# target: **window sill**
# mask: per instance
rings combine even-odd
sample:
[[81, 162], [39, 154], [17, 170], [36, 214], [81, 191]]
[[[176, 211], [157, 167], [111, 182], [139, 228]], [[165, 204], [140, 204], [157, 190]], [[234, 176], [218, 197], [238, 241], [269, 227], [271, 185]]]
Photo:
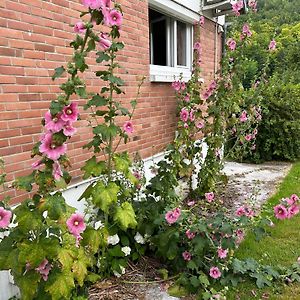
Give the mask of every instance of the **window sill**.
[[184, 81], [188, 81], [191, 77], [191, 71], [187, 68], [174, 67], [162, 66], [154, 65], [150, 65], [150, 81], [153, 82], [172, 82], [175, 80], [180, 78], [181, 75]]

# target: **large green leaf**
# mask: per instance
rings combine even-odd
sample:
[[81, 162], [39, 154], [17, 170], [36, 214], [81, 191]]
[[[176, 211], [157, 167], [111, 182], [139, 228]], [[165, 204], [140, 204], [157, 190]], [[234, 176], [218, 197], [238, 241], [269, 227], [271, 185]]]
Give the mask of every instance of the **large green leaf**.
[[0, 243], [0, 270], [7, 270], [11, 268], [11, 266], [8, 258], [10, 254], [12, 251], [14, 242], [12, 238], [11, 240], [11, 237], [4, 237]]
[[123, 153], [121, 154], [115, 154], [113, 159], [115, 164], [115, 169], [118, 171], [122, 172], [126, 174], [128, 172], [130, 165], [131, 167], [131, 162], [127, 153]]
[[98, 230], [94, 230], [94, 229], [90, 227], [86, 229], [82, 235], [83, 239], [81, 242], [81, 245], [84, 246], [88, 246], [92, 253], [96, 253], [98, 250], [100, 245], [105, 245], [105, 242], [102, 235]]
[[18, 259], [21, 264], [26, 265], [26, 263], [30, 263], [30, 264], [33, 268], [38, 267], [41, 262], [47, 257], [47, 253], [41, 245], [35, 242], [31, 242], [29, 241], [20, 244], [19, 247], [20, 250]]
[[18, 177], [14, 183], [12, 184], [18, 189], [22, 189], [28, 191], [26, 192], [30, 192], [32, 189], [32, 185], [34, 182], [34, 176], [36, 172], [35, 171], [30, 174], [31, 175], [26, 176], [22, 176]]
[[111, 204], [116, 203], [117, 201], [117, 195], [119, 191], [119, 186], [112, 182], [110, 182], [106, 187], [103, 182], [100, 181], [95, 185], [94, 190], [92, 194], [94, 204], [97, 206], [102, 210], [107, 213]]
[[24, 300], [30, 300], [35, 299], [36, 291], [37, 293], [38, 283], [40, 279], [41, 279], [39, 274], [33, 270], [28, 272], [27, 272], [26, 276], [20, 275], [22, 276], [14, 276], [14, 279], [21, 292], [21, 299]]
[[75, 288], [74, 279], [74, 275], [70, 272], [65, 272], [61, 273], [58, 273], [52, 276], [51, 280], [49, 280], [46, 286], [46, 291], [48, 291], [52, 297], [52, 300], [70, 299], [72, 289]]
[[62, 265], [64, 269], [68, 269], [70, 270], [73, 264], [74, 258], [74, 251], [73, 251], [69, 249], [61, 248], [58, 253], [58, 259], [59, 261]]
[[134, 210], [130, 202], [125, 202], [119, 207], [117, 207], [114, 215], [114, 219], [120, 226], [123, 230], [127, 230], [127, 228], [135, 228], [137, 224], [136, 217]]
[[65, 69], [62, 65], [61, 67], [55, 68], [55, 72], [52, 77], [52, 80], [56, 80], [54, 79], [61, 77], [64, 72], [65, 72]]
[[105, 171], [106, 166], [105, 162], [102, 161], [98, 162], [97, 161], [95, 156], [92, 157], [92, 158], [87, 161], [86, 162], [85, 166], [80, 169], [85, 172], [83, 178], [84, 179], [86, 179], [90, 177], [91, 176], [96, 177], [103, 173], [103, 171]]
[[54, 195], [50, 195], [45, 198], [45, 208], [48, 212], [48, 214], [49, 218], [53, 220], [57, 220], [61, 218], [64, 213], [66, 213], [66, 205], [65, 200], [61, 194], [62, 193], [55, 193]]

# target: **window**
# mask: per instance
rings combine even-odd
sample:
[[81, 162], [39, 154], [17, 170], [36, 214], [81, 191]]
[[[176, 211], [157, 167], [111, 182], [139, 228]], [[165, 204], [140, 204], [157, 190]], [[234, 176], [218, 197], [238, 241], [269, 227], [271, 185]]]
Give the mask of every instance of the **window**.
[[174, 80], [174, 76], [179, 76], [181, 72], [184, 77], [189, 77], [191, 68], [192, 58], [192, 25], [180, 20], [162, 13], [156, 10], [150, 8], [149, 13], [150, 48], [150, 60], [151, 64], [150, 69], [150, 77], [152, 81], [165, 81], [169, 82]]

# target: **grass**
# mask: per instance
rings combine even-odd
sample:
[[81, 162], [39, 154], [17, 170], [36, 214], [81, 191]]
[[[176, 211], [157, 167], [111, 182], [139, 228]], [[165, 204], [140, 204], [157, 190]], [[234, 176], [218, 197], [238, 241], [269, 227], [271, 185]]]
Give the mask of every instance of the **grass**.
[[[298, 215], [290, 220], [276, 221], [274, 227], [270, 229], [270, 235], [257, 242], [252, 235], [249, 235], [241, 245], [236, 254], [238, 259], [243, 259], [252, 257], [263, 264], [275, 266], [283, 266], [288, 267], [295, 263], [300, 255], [300, 215]], [[262, 296], [265, 292], [269, 295], [268, 299], [285, 300], [300, 300], [300, 284], [283, 285], [275, 282], [273, 287], [262, 289], [258, 289], [253, 281], [247, 280], [239, 285], [236, 289], [231, 289], [228, 295], [227, 299], [231, 300], [238, 299], [242, 300], [255, 299], [263, 299]], [[276, 194], [269, 199], [266, 207], [272, 207], [277, 204], [281, 198], [288, 197], [292, 194], [296, 194], [300, 195], [300, 162], [296, 162], [280, 186]], [[256, 296], [251, 292], [255, 291]]]

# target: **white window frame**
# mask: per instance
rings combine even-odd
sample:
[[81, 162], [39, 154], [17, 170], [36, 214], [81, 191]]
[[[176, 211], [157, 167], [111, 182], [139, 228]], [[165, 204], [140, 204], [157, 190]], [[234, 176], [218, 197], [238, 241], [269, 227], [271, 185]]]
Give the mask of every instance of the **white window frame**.
[[[167, 25], [167, 62], [168, 66], [162, 66], [150, 64], [150, 81], [155, 82], [171, 82], [179, 78], [181, 75], [185, 81], [189, 80], [191, 76], [192, 61], [193, 53], [193, 25], [194, 21], [199, 19], [199, 15], [191, 10], [185, 9], [181, 6], [170, 0], [149, 0], [149, 8], [160, 12], [168, 17], [172, 24]], [[186, 44], [187, 66], [181, 66], [177, 65], [177, 20], [187, 24], [187, 42]], [[173, 39], [173, 43], [170, 43], [171, 33], [170, 26], [174, 26], [172, 31], [174, 35]], [[174, 48], [172, 49], [170, 48], [170, 44]], [[152, 43], [151, 36], [150, 38]]]

